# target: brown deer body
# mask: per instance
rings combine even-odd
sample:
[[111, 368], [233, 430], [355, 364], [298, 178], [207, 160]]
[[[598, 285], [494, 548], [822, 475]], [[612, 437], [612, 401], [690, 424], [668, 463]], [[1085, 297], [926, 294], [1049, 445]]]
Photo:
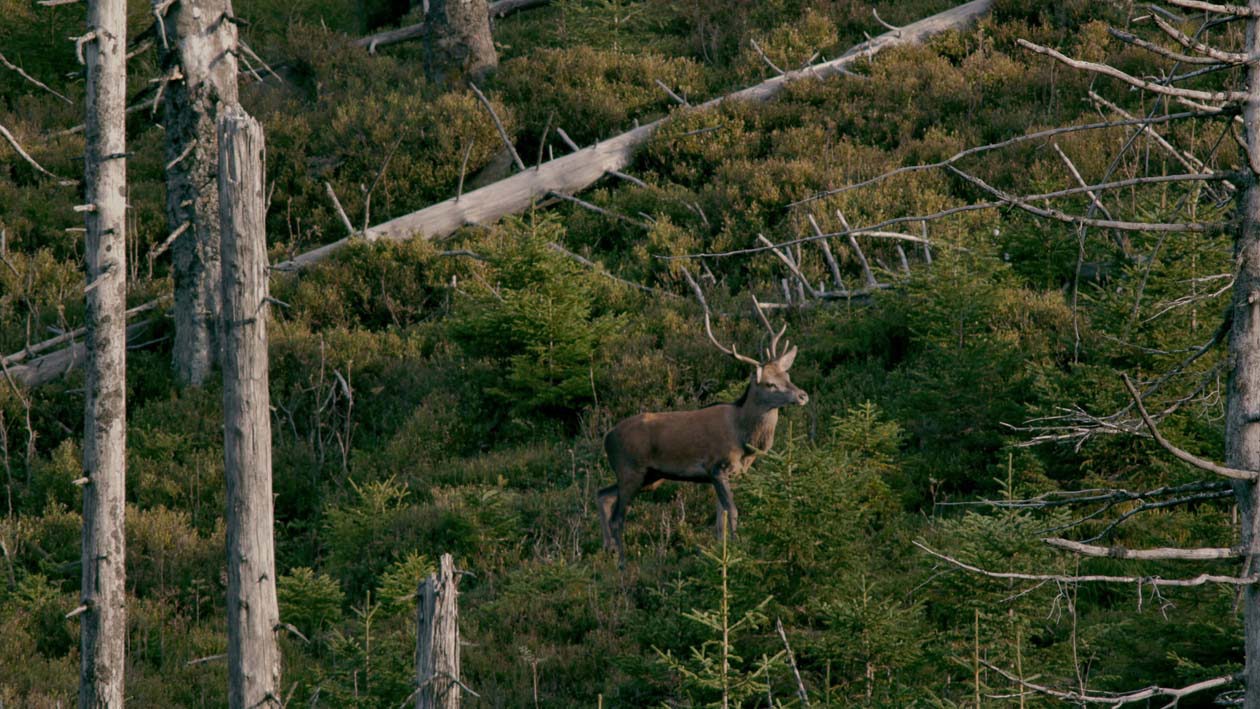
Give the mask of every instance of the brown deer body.
[[[738, 513], [730, 488], [730, 477], [747, 469], [759, 454], [772, 448], [779, 407], [806, 404], [809, 395], [792, 383], [788, 375], [797, 353], [795, 346], [780, 355], [776, 349], [783, 330], [775, 334], [771, 328], [772, 341], [764, 364], [721, 346], [713, 337], [707, 307], [697, 285], [691, 283], [705, 308], [705, 330], [717, 348], [754, 367], [747, 389], [737, 402], [688, 411], [639, 414], [622, 420], [605, 436], [605, 449], [617, 483], [600, 490], [597, 497], [605, 548], [615, 547], [623, 564], [625, 559], [623, 536], [626, 509], [639, 491], [654, 489], [666, 480], [712, 484], [717, 497], [717, 535], [725, 534], [724, 516], [733, 534], [737, 529]], [[758, 306], [757, 314], [768, 324]]]

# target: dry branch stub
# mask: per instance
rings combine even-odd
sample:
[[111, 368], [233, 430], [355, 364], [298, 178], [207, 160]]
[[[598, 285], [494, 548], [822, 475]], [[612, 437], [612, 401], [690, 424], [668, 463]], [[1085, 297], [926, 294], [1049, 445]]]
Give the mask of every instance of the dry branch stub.
[[415, 696], [415, 709], [458, 709], [464, 687], [460, 678], [457, 578], [451, 554], [441, 554], [438, 571], [428, 576], [420, 585], [418, 591], [416, 667], [417, 689]]

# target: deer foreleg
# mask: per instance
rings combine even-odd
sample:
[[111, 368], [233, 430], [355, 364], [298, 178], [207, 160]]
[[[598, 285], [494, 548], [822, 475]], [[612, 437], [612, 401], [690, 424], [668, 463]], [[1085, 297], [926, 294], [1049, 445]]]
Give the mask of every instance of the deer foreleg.
[[597, 503], [603, 537], [604, 549], [610, 551], [614, 548], [614, 540], [610, 524], [611, 516], [618, 497], [618, 486], [614, 484], [600, 490], [597, 494]]
[[729, 483], [729, 471], [725, 467], [713, 475], [713, 483], [717, 500], [717, 538], [722, 539], [725, 535], [727, 525], [733, 537], [737, 534], [738, 520], [738, 512]]

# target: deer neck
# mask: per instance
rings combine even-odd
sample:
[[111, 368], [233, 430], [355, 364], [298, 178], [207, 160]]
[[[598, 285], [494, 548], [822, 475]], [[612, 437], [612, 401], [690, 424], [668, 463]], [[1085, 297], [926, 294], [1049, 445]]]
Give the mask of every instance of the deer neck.
[[758, 407], [750, 401], [746, 401], [739, 408], [736, 415], [736, 425], [740, 439], [746, 453], [751, 454], [769, 450], [773, 444], [775, 430], [779, 414], [778, 409]]

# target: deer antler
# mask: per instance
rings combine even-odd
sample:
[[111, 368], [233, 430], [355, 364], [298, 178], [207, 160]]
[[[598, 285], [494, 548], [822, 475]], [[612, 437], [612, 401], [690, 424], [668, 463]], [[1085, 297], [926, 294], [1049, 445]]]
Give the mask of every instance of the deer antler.
[[[786, 331], [787, 323], [776, 333], [765, 314], [760, 303], [753, 293], [752, 298], [755, 312], [758, 318], [766, 328], [771, 336], [770, 346], [766, 349], [766, 361], [769, 362], [779, 357], [778, 343]], [[784, 350], [789, 349], [788, 344], [790, 344], [785, 342]]]
[[734, 344], [729, 348], [725, 347], [719, 343], [712, 331], [709, 307], [701, 289], [688, 270], [684, 266], [682, 269], [686, 279], [695, 293], [704, 311], [704, 322], [706, 334], [713, 345], [723, 352], [742, 362], [760, 367], [761, 363], [754, 359], [738, 353]]

